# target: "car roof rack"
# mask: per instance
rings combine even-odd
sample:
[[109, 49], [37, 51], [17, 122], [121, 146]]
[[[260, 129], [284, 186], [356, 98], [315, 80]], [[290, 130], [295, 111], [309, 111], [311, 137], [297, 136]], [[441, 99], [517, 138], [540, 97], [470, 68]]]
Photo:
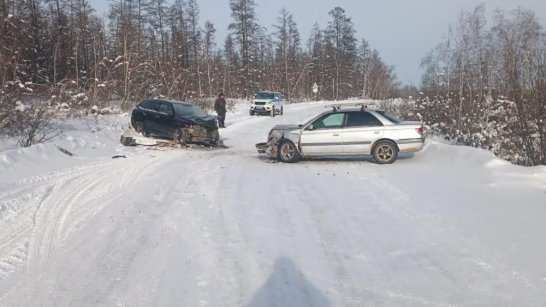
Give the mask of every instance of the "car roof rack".
[[342, 108], [343, 106], [344, 108], [351, 107], [359, 107], [363, 110], [368, 108], [370, 106], [375, 106], [375, 103], [373, 102], [360, 102], [358, 103], [342, 103], [326, 105], [325, 107], [328, 108], [332, 108], [334, 112], [335, 112]]

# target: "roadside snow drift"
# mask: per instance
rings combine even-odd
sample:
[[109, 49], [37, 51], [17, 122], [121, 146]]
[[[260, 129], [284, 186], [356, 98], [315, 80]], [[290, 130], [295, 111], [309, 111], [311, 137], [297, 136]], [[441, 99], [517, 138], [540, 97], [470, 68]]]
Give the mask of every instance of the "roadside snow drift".
[[[117, 116], [91, 130], [74, 122], [74, 128], [56, 142], [27, 148], [0, 151], [0, 306], [437, 306], [546, 306], [546, 245], [543, 238], [546, 228], [546, 167], [523, 168], [511, 165], [482, 150], [448, 145], [429, 140], [424, 150], [414, 155], [403, 155], [393, 165], [378, 165], [367, 159], [313, 159], [294, 164], [271, 163], [255, 154], [254, 143], [263, 142], [274, 124], [297, 123], [324, 110], [323, 103], [287, 105], [284, 117], [248, 117], [244, 112], [228, 113], [227, 128], [220, 131], [224, 142], [231, 148], [219, 150], [201, 148], [166, 150], [120, 146], [118, 139], [129, 118]], [[58, 151], [59, 146], [75, 154], [70, 156]], [[112, 159], [117, 154], [127, 158]]]

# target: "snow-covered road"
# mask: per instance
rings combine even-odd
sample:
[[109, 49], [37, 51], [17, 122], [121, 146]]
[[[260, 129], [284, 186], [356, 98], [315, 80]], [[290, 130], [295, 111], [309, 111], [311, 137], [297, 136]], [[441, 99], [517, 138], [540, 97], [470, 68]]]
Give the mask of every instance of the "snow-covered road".
[[[229, 148], [224, 150], [187, 149], [158, 151], [141, 148], [124, 148], [112, 141], [120, 135], [115, 129], [110, 139], [101, 140], [117, 153], [123, 152], [128, 159], [111, 159], [89, 154], [82, 148], [77, 158], [53, 154], [42, 147], [39, 152], [0, 153], [0, 306], [422, 306], [542, 306], [546, 305], [546, 185], [546, 167], [524, 168], [510, 165], [481, 150], [429, 142], [424, 151], [411, 156], [403, 156], [393, 165], [376, 165], [368, 159], [319, 159], [292, 164], [268, 163], [256, 156], [254, 144], [265, 140], [267, 132], [276, 123], [297, 123], [325, 109], [320, 104], [296, 104], [288, 106], [283, 117], [250, 117], [243, 114], [231, 116], [221, 134]], [[39, 161], [40, 167], [28, 168], [28, 159]]]

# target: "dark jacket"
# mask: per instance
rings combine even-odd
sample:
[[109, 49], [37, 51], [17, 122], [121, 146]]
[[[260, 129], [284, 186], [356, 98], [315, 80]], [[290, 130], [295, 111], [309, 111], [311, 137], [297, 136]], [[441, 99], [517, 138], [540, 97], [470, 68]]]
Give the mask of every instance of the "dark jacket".
[[225, 99], [219, 98], [215, 101], [214, 107], [215, 111], [220, 115], [225, 115], [226, 113], [226, 103]]

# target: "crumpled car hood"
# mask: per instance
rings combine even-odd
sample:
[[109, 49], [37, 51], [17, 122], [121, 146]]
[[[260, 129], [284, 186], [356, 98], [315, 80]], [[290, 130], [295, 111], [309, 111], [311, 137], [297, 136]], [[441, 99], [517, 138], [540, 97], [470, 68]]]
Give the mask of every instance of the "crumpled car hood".
[[276, 125], [270, 130], [280, 130], [285, 131], [296, 130], [301, 128], [300, 125]]
[[216, 122], [216, 117], [214, 116], [209, 115], [204, 117], [190, 116], [177, 116], [177, 119], [179, 119], [183, 121], [189, 122], [193, 124], [199, 125], [207, 127], [216, 127], [217, 123]]

